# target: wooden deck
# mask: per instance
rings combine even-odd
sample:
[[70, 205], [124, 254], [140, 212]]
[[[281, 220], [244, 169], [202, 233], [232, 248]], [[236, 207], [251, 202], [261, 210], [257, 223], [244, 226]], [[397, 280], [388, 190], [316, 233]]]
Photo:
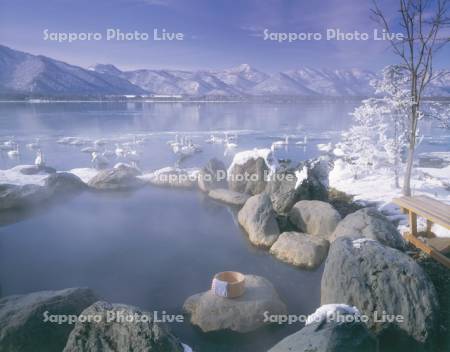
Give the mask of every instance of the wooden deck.
[[431, 256], [438, 261], [450, 269], [450, 259], [441, 253], [439, 249], [443, 250], [446, 246], [440, 241], [434, 241], [442, 248], [435, 248], [420, 240], [417, 236], [417, 216], [427, 219], [427, 233], [431, 234], [431, 228], [433, 224], [438, 224], [450, 230], [450, 206], [427, 196], [416, 196], [414, 197], [402, 197], [393, 199], [394, 203], [400, 206], [403, 211], [409, 215], [409, 220], [410, 232], [404, 237], [415, 246]]

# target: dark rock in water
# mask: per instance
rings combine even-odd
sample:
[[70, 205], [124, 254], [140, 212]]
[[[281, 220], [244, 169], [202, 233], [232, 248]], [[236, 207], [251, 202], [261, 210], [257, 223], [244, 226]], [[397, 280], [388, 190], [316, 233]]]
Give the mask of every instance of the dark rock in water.
[[[339, 237], [331, 245], [326, 262], [321, 284], [321, 304], [337, 302], [352, 305], [369, 318], [368, 327], [378, 334], [385, 334], [393, 330], [401, 331], [419, 346], [432, 346], [437, 333], [439, 307], [435, 289], [429, 278], [419, 265], [411, 258], [402, 252], [383, 245], [376, 241], [364, 238], [354, 240], [347, 237]], [[383, 314], [401, 316], [403, 321], [390, 321], [381, 318]]]
[[53, 315], [74, 315], [78, 316], [86, 307], [90, 305], [98, 299], [90, 289], [84, 288], [71, 288], [58, 291], [44, 291], [21, 295], [8, 296], [0, 299], [0, 352], [60, 352], [64, 347], [73, 325], [66, 323], [59, 324], [51, 321], [44, 321], [47, 315], [47, 319]]
[[77, 176], [73, 174], [64, 172], [60, 172], [49, 175], [45, 180], [45, 186], [48, 187], [51, 192], [55, 195], [62, 195], [70, 193], [70, 194], [74, 193], [78, 193], [87, 188], [87, 185]]
[[328, 201], [328, 190], [325, 185], [323, 185], [314, 175], [309, 175], [308, 178], [304, 179], [298, 188], [296, 193], [298, 194], [297, 198], [303, 200], [313, 200]]
[[227, 171], [224, 163], [214, 158], [209, 160], [205, 167], [201, 169], [198, 175], [198, 185], [200, 189], [205, 192], [215, 189], [227, 189]]
[[267, 352], [360, 352], [377, 352], [378, 350], [376, 337], [370, 332], [364, 323], [355, 321], [349, 322], [337, 322], [332, 320], [325, 322], [315, 322], [308, 325], [296, 333], [289, 335]]
[[229, 189], [212, 189], [208, 194], [209, 197], [216, 200], [232, 205], [241, 206], [243, 206], [246, 202], [250, 196], [246, 194], [236, 192], [228, 190]]
[[117, 167], [101, 171], [89, 181], [88, 185], [93, 188], [100, 190], [128, 190], [137, 188], [143, 186], [144, 182], [136, 177], [136, 169], [129, 167]]
[[56, 173], [56, 169], [50, 167], [44, 166], [38, 167], [40, 166], [31, 165], [29, 166], [24, 166], [20, 169], [20, 173], [24, 174], [25, 175], [34, 175], [42, 173], [45, 174], [45, 173], [50, 174]]
[[269, 174], [269, 170], [264, 159], [261, 157], [256, 158], [252, 158], [241, 164], [235, 163], [228, 173], [228, 184], [230, 189], [237, 192], [253, 195], [259, 194], [265, 190], [267, 183], [267, 179]]
[[302, 192], [300, 189], [296, 188], [297, 178], [294, 172], [290, 171], [281, 171], [283, 172], [278, 172], [273, 175], [267, 185], [266, 191], [270, 196], [274, 210], [280, 214], [285, 214], [289, 212], [293, 206], [297, 201], [301, 200], [301, 196]]
[[[132, 306], [120, 304], [111, 304], [103, 301], [99, 301], [90, 306], [83, 311], [81, 315], [90, 316], [96, 316], [100, 317], [100, 322], [88, 323], [90, 322], [77, 322], [75, 326], [70, 334], [63, 352], [87, 352], [112, 351], [116, 352], [127, 351], [131, 351], [142, 352], [146, 351], [163, 352], [183, 352], [183, 345], [169, 332], [166, 326], [161, 323], [154, 322], [151, 314]], [[126, 317], [130, 317], [134, 320], [130, 322], [125, 321]], [[125, 317], [120, 320], [121, 316]]]
[[401, 250], [405, 250], [405, 241], [395, 226], [391, 223], [392, 222], [374, 208], [364, 208], [346, 216], [337, 226], [330, 238], [330, 241], [334, 241], [337, 237], [349, 237], [356, 238], [361, 237], [376, 240], [385, 245]]
[[302, 232], [314, 235], [318, 235], [328, 239], [335, 229], [341, 219], [340, 214], [333, 208], [331, 204], [325, 202], [314, 200], [303, 200], [296, 203], [289, 213], [289, 220]]
[[5, 209], [25, 208], [26, 207], [37, 205], [50, 198], [51, 194], [47, 188], [37, 185], [32, 184], [24, 185], [0, 184], [0, 210]]
[[202, 331], [206, 332], [224, 330], [230, 330], [243, 333], [253, 331], [269, 323], [264, 321], [265, 314], [274, 315], [282, 315], [287, 314], [287, 309], [285, 304], [281, 300], [273, 285], [266, 279], [262, 277], [254, 275], [245, 275], [245, 291], [243, 295], [237, 298], [230, 299], [217, 296], [211, 290], [191, 296], [184, 302], [183, 309], [191, 315], [191, 323], [200, 327]]
[[274, 210], [273, 210], [270, 198], [266, 193], [262, 193], [249, 198], [238, 214], [238, 219], [239, 223], [249, 235], [249, 240], [256, 246], [270, 247], [277, 239], [280, 233]]

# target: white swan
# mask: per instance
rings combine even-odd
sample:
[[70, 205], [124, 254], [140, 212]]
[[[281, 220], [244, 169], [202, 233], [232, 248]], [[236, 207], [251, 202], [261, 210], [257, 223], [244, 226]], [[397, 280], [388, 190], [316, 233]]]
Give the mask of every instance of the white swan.
[[272, 143], [272, 146], [277, 147], [285, 146], [289, 144], [289, 136], [285, 136], [285, 140], [279, 141], [275, 141], [277, 142]]
[[97, 168], [101, 168], [106, 166], [109, 164], [109, 160], [102, 154], [104, 153], [94, 152], [90, 155], [92, 156], [91, 161], [94, 165]]
[[125, 157], [125, 151], [122, 147], [117, 144], [116, 145], [115, 153], [117, 157]]
[[307, 135], [305, 135], [303, 141], [300, 141], [296, 142], [296, 145], [300, 145], [304, 146], [308, 144], [308, 139]]
[[9, 150], [7, 153], [8, 157], [12, 159], [15, 159], [19, 157], [20, 155], [19, 146], [20, 145], [16, 144], [13, 150]]
[[45, 160], [42, 152], [40, 148], [37, 152], [36, 157], [34, 163], [38, 168], [41, 168], [45, 166]]
[[26, 145], [27, 148], [32, 150], [39, 149], [41, 147], [40, 143], [40, 139], [38, 138], [36, 138], [35, 142], [32, 142]]
[[317, 146], [318, 150], [319, 150], [323, 152], [327, 152], [327, 153], [332, 151], [333, 147], [331, 142], [327, 144], [317, 144]]

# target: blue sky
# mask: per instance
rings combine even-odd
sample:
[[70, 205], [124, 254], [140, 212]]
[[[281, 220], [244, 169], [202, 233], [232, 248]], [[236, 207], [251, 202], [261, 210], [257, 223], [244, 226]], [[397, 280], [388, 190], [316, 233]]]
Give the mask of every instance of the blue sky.
[[[305, 66], [320, 68], [345, 68], [356, 67], [376, 70], [399, 59], [392, 54], [387, 41], [307, 41], [288, 43], [281, 43], [263, 40], [263, 31], [266, 27], [272, 32], [325, 32], [327, 28], [337, 28], [349, 32], [357, 31], [371, 33], [376, 26], [370, 19], [371, 0], [245, 0], [239, 1], [221, 0], [33, 0], [0, 0], [0, 43], [23, 51], [45, 55], [85, 67], [95, 63], [112, 63], [123, 69], [148, 68], [205, 69], [219, 69], [246, 63], [265, 71], [274, 72]], [[99, 32], [103, 34], [107, 28], [118, 28], [123, 31], [153, 32], [154, 28], [185, 33], [185, 40], [176, 42], [134, 41], [92, 41], [63, 43], [43, 41], [43, 29], [53, 32]], [[395, 7], [397, 1], [385, 0], [379, 2], [392, 16], [396, 15]], [[448, 67], [449, 47], [437, 59], [438, 66]]]

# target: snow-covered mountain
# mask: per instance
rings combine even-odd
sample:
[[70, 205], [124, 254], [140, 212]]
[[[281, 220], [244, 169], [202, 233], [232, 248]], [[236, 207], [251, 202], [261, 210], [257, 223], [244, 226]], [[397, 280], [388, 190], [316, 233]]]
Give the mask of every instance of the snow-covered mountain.
[[[372, 71], [357, 69], [343, 69], [337, 70], [304, 68], [272, 74], [262, 72], [246, 64], [223, 70], [201, 70], [197, 71], [146, 69], [124, 71], [110, 64], [97, 64], [86, 69], [42, 56], [33, 55], [11, 49], [0, 45], [0, 94], [9, 93], [52, 95], [106, 95], [145, 94], [198, 96], [275, 96], [280, 95], [330, 97], [360, 97], [374, 94], [370, 81], [377, 77]], [[450, 71], [441, 76], [428, 88], [428, 96], [450, 96]]]
[[43, 56], [38, 56], [14, 50], [0, 45], [0, 93], [13, 93], [47, 95], [106, 95], [129, 94], [137, 94], [146, 93], [143, 89], [116, 75], [112, 75], [84, 69], [80, 67], [72, 65]]

